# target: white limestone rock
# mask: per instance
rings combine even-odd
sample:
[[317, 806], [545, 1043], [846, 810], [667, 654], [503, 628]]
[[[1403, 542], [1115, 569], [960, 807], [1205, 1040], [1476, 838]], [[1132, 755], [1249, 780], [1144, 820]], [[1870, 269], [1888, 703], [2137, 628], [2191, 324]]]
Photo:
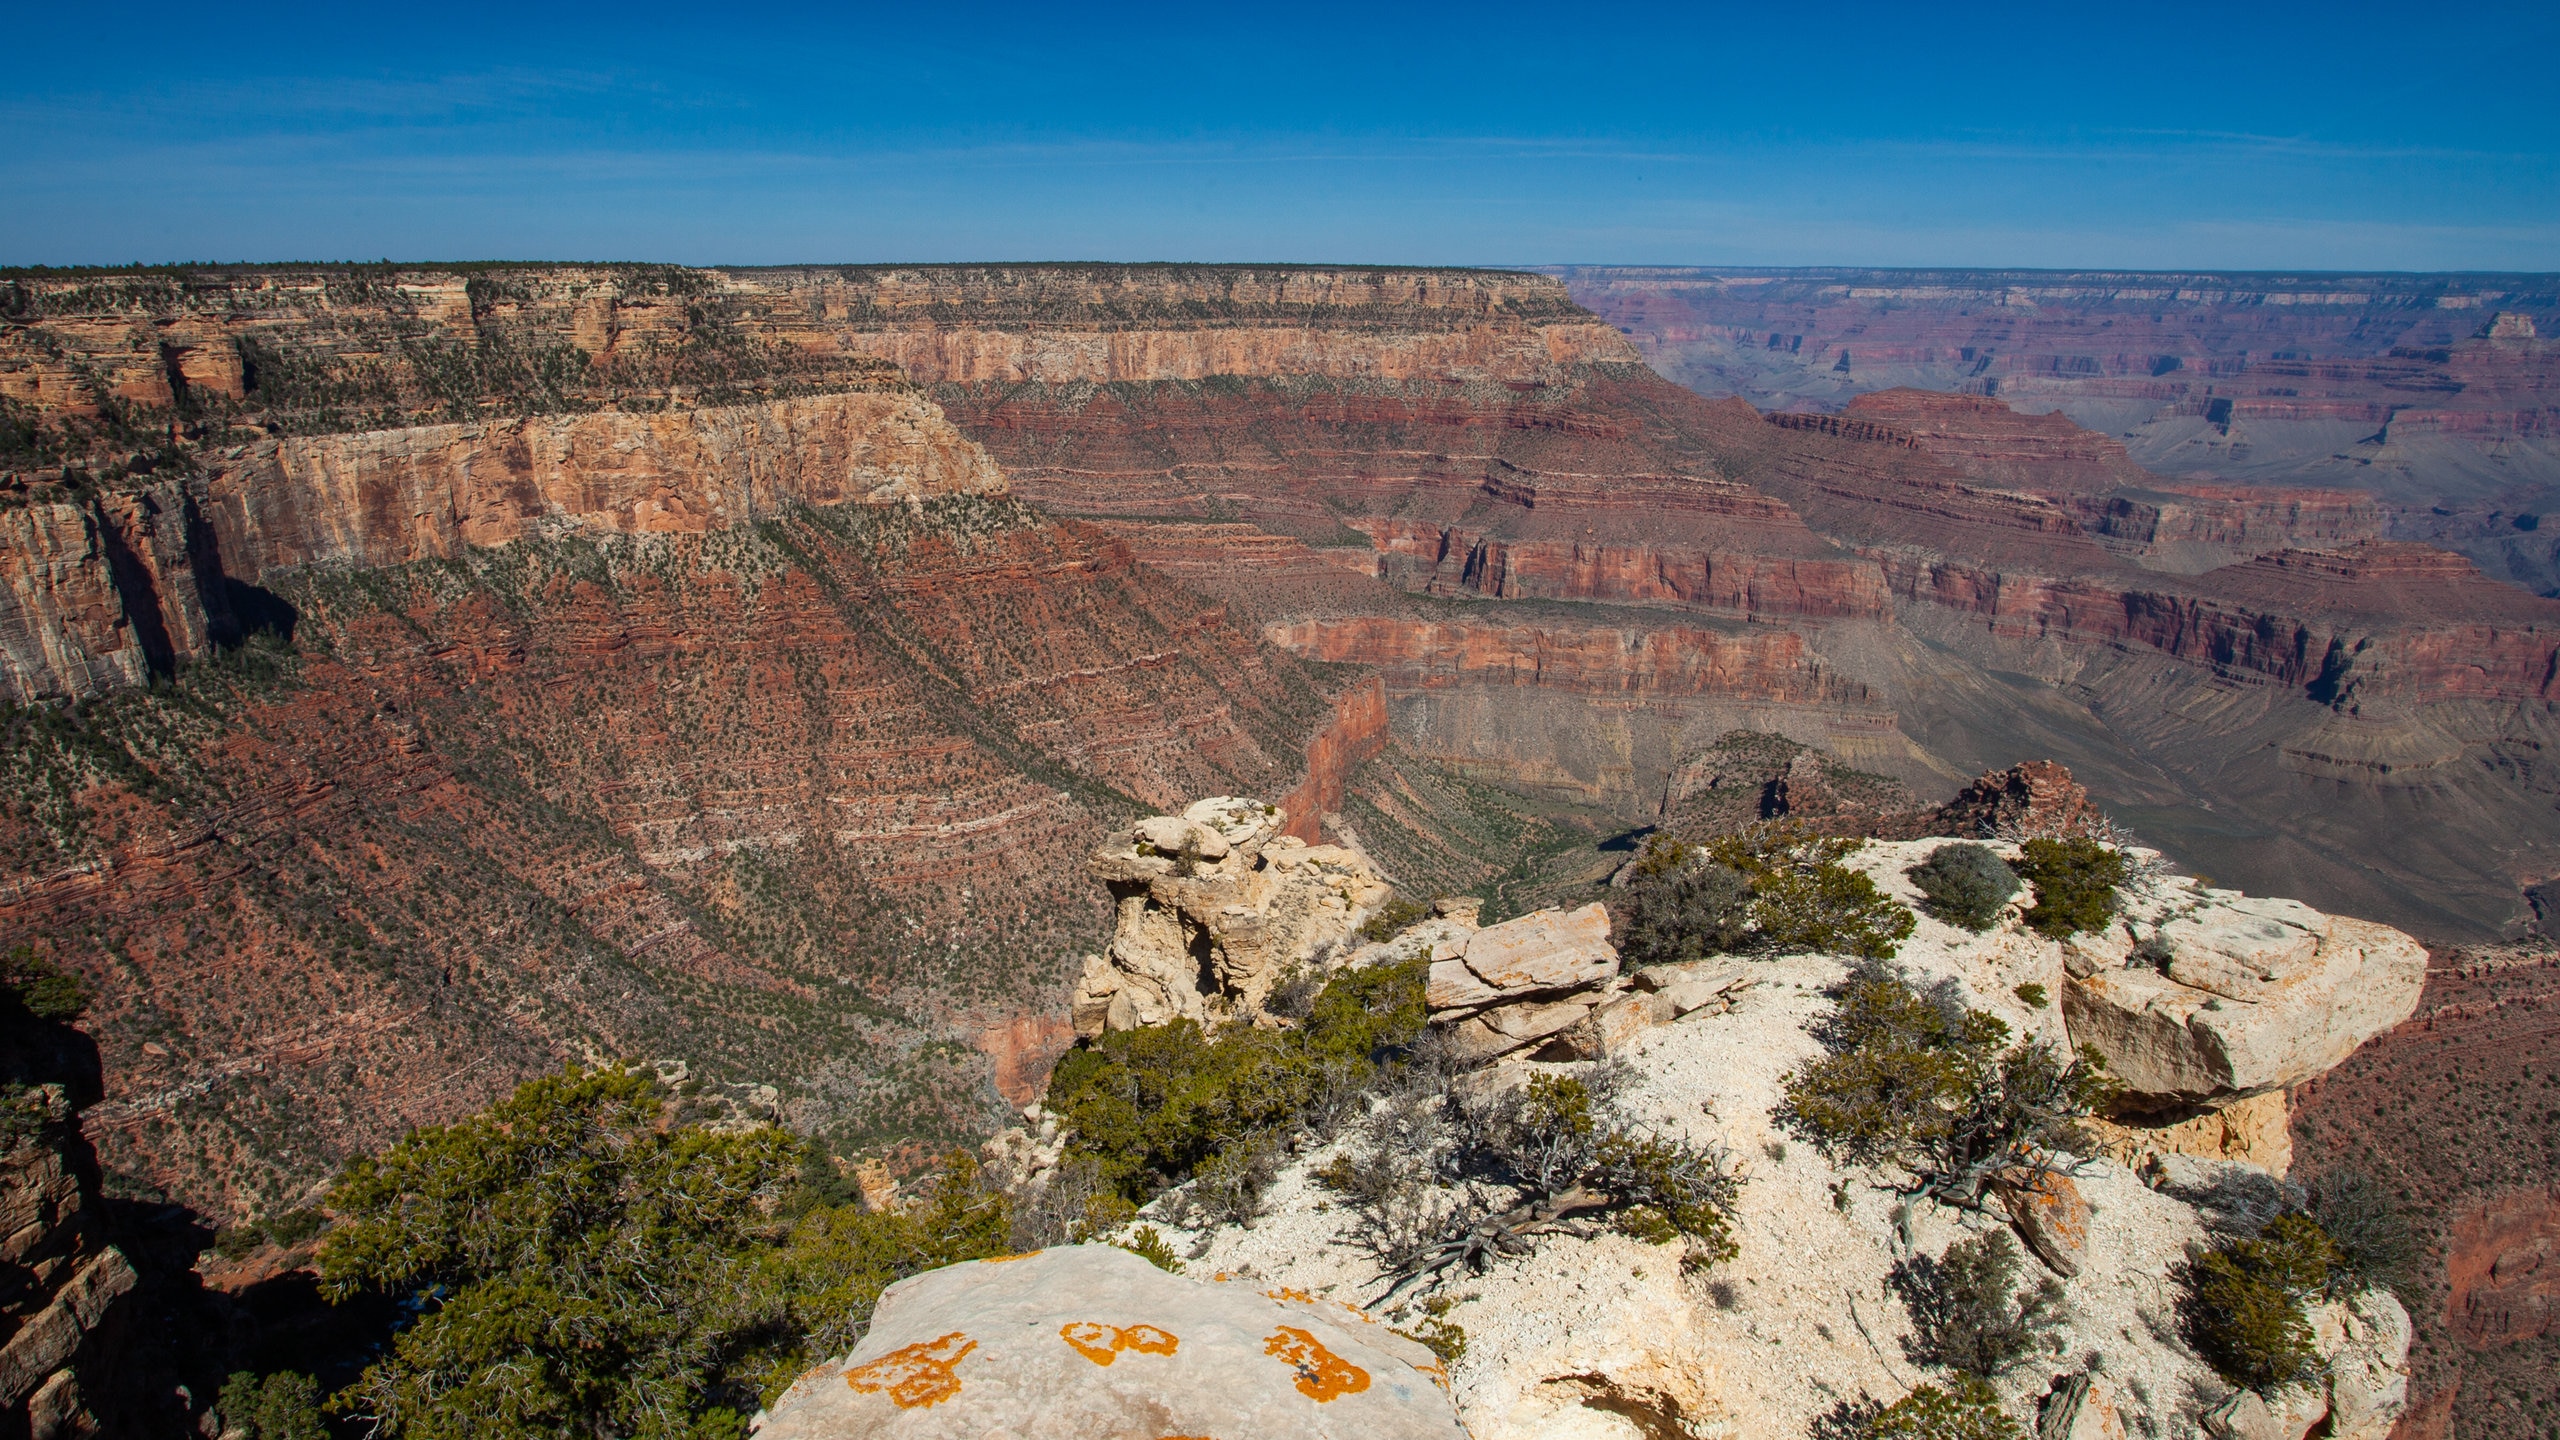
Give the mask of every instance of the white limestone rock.
[[2152, 947], [2169, 952], [2165, 971], [2134, 963], [2069, 977], [2063, 987], [2064, 1012], [2073, 1042], [2094, 1046], [2133, 1097], [2162, 1104], [2225, 1102], [2289, 1087], [2333, 1068], [2364, 1041], [2406, 1019], [2414, 1010], [2425, 981], [2426, 952], [2415, 940], [2386, 926], [2320, 914], [2290, 901], [2255, 900], [2223, 891], [2204, 891], [2197, 902], [2159, 926]]
[[819, 1365], [795, 1382], [754, 1427], [761, 1440], [968, 1440], [997, 1435], [1042, 1440], [1159, 1440], [1168, 1436], [1250, 1436], [1281, 1440], [1466, 1440], [1445, 1390], [1446, 1376], [1428, 1349], [1337, 1303], [1166, 1274], [1129, 1252], [1105, 1245], [1078, 1245], [926, 1272], [889, 1287], [861, 1344], [847, 1357]]

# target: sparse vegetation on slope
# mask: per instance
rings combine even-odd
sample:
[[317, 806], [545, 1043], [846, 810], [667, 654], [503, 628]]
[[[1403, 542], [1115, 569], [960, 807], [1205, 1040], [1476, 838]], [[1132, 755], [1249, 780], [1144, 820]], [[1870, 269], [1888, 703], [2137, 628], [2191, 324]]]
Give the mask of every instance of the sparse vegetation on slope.
[[[351, 1163], [329, 1198], [340, 1218], [318, 1253], [323, 1292], [341, 1300], [369, 1291], [403, 1298], [415, 1311], [384, 1354], [330, 1404], [391, 1440], [473, 1437], [737, 1437], [750, 1414], [818, 1357], [850, 1347], [882, 1288], [916, 1270], [1006, 1252], [1008, 1201], [978, 1185], [973, 1165], [955, 1157], [913, 1211], [887, 1215], [831, 1204], [801, 1186], [803, 1146], [770, 1126], [724, 1131], [663, 1123], [664, 1101], [646, 1077], [611, 1068], [534, 1080], [492, 1109], [452, 1125], [424, 1129], [379, 1156]], [[286, 1405], [296, 1385], [273, 1377], [226, 1387], [226, 1399], [260, 1416]]]
[[1530, 1251], [1536, 1236], [1564, 1229], [1570, 1215], [1599, 1215], [1623, 1233], [1655, 1245], [1678, 1245], [1683, 1269], [1704, 1269], [1734, 1254], [1729, 1222], [1741, 1183], [1722, 1152], [1658, 1133], [1624, 1114], [1616, 1101], [1625, 1076], [1605, 1066], [1578, 1076], [1539, 1075], [1516, 1087], [1471, 1096], [1451, 1083], [1457, 1073], [1426, 1056], [1406, 1087], [1382, 1099], [1344, 1155], [1318, 1176], [1361, 1212], [1352, 1234], [1389, 1279], [1384, 1299]]
[[1836, 992], [1837, 1007], [1814, 1031], [1829, 1053], [1793, 1072], [1776, 1115], [1780, 1123], [1842, 1165], [1901, 1169], [1903, 1193], [1978, 1210], [1994, 1178], [2014, 1180], [2069, 1168], [2059, 1152], [2073, 1142], [2072, 1122], [2104, 1107], [2112, 1088], [2094, 1051], [2067, 1058], [2040, 1041], [2009, 1045], [2009, 1027], [1994, 1015], [1965, 1007], [1949, 984], [1921, 991], [1889, 965], [1871, 962], [1853, 971]]
[[1986, 1378], [1999, 1376], [2029, 1361], [2059, 1324], [2064, 1295], [2060, 1284], [2048, 1276], [2022, 1290], [2017, 1286], [2022, 1256], [2006, 1230], [1994, 1230], [1950, 1245], [1936, 1260], [1919, 1253], [1897, 1261], [1888, 1281], [1912, 1317], [1915, 1333], [1904, 1342], [1911, 1360]]
[[1818, 952], [1888, 960], [1916, 925], [1910, 910], [1883, 894], [1869, 877], [1840, 863], [1861, 841], [1823, 835], [1787, 822], [1769, 822], [1698, 844], [1659, 835], [1648, 842], [1623, 901], [1625, 952], [1630, 964], [1668, 963], [1719, 954], [1784, 954]]

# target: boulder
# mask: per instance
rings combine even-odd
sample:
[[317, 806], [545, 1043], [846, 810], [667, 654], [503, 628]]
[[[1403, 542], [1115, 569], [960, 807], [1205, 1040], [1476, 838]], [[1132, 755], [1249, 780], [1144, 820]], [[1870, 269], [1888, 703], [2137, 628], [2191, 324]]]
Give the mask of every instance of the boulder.
[[1538, 992], [1570, 990], [1607, 981], [1617, 975], [1618, 954], [1609, 942], [1610, 922], [1605, 904], [1594, 902], [1573, 911], [1543, 910], [1476, 931], [1461, 954], [1466, 968], [1484, 984], [1506, 998]]
[[2205, 1412], [2201, 1418], [2204, 1430], [2216, 1440], [2298, 1440], [2263, 1397], [2251, 1390], [2241, 1390]]
[[1647, 1032], [1678, 1017], [1668, 993], [1630, 993], [1601, 1003], [1556, 1037], [1572, 1059], [1597, 1060], [1624, 1053]]
[[1156, 816], [1138, 821], [1133, 828], [1134, 837], [1162, 855], [1179, 858], [1187, 848], [1198, 860], [1211, 861], [1224, 859], [1231, 847], [1219, 830], [1208, 824], [1178, 816]]
[[1382, 1440], [1464, 1440], [1440, 1366], [1428, 1350], [1343, 1305], [1287, 1290], [1261, 1294], [1239, 1282], [1210, 1283], [1172, 1275], [1115, 1246], [1079, 1245], [937, 1269], [899, 1282], [882, 1294], [869, 1333], [850, 1355], [815, 1367], [791, 1386], [754, 1428], [761, 1440], [968, 1440], [1001, 1435], [1030, 1440], [1160, 1440], [1168, 1436], [1378, 1437]]
[[2319, 914], [2291, 901], [2254, 900], [2229, 891], [2207, 890], [2157, 927], [2157, 936], [2134, 956], [2166, 957], [2163, 964], [2129, 963], [2068, 976], [2064, 984], [2064, 1015], [2073, 1044], [2097, 1048], [2134, 1105], [2220, 1104], [2285, 1088], [2328, 1071], [2369, 1038], [2412, 1014], [2425, 980], [2426, 952], [2411, 937], [2382, 925]]
[[2047, 1174], [2013, 1183], [2001, 1182], [1995, 1187], [2022, 1242], [2050, 1269], [2066, 1279], [2078, 1276], [2087, 1263], [2091, 1226], [2091, 1208], [2079, 1188], [2067, 1175]]
[[2387, 1291], [2374, 1288], [2345, 1301], [2312, 1307], [2311, 1318], [2316, 1345], [2326, 1359], [2329, 1372], [2327, 1433], [2330, 1440], [2386, 1440], [2407, 1405], [2407, 1360], [2412, 1334], [2411, 1320], [2398, 1300]]
[[1329, 968], [1351, 956], [1357, 928], [1391, 892], [1364, 856], [1340, 846], [1309, 846], [1283, 833], [1288, 817], [1279, 808], [1241, 797], [1211, 797], [1172, 815], [1148, 816], [1095, 849], [1087, 870], [1110, 889], [1118, 909], [1115, 934], [1105, 953], [1087, 956], [1070, 1006], [1076, 1030], [1083, 1037], [1186, 1018], [1208, 1024], [1259, 1016], [1263, 999], [1282, 975], [1297, 967]]
[[2125, 1440], [2126, 1431], [2122, 1415], [2110, 1389], [2085, 1372], [2059, 1380], [2040, 1405], [2035, 1440]]
[[1731, 997], [1755, 983], [1747, 966], [1703, 963], [1647, 966], [1630, 977], [1635, 990], [1662, 994], [1669, 1003], [1675, 1018], [1706, 1008], [1730, 1008]]

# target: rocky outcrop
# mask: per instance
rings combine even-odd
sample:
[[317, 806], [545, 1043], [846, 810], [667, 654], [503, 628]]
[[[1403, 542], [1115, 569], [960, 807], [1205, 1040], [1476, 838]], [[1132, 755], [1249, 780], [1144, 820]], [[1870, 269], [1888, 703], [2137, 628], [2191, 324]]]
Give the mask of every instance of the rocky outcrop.
[[1283, 1440], [1465, 1440], [1445, 1391], [1447, 1375], [1429, 1350], [1348, 1306], [1281, 1289], [1262, 1294], [1243, 1281], [1205, 1282], [1171, 1275], [1112, 1245], [1076, 1245], [934, 1270], [899, 1282], [883, 1293], [863, 1342], [843, 1358], [821, 1364], [795, 1382], [752, 1427], [761, 1440], [836, 1440], [850, 1436], [976, 1440], [991, 1435], [1138, 1440], [1177, 1436], [1249, 1436]]
[[[1491, 493], [1526, 507], [1544, 498], [1551, 518], [1582, 519], [1652, 497], [1669, 518], [1694, 509], [1703, 519], [1678, 527], [1707, 529], [1712, 537], [1688, 539], [1657, 529], [1650, 535], [1599, 535], [1596, 525], [1572, 534], [1541, 534], [1560, 526], [1535, 524], [1527, 517], [1495, 517], [1490, 524], [1439, 526], [1403, 521], [1366, 521], [1362, 527], [1379, 550], [1381, 575], [1420, 593], [1645, 605], [1728, 613], [1749, 617], [1883, 617], [1892, 603], [1873, 564], [1807, 544], [1791, 514], [1740, 487], [1644, 477], [1615, 477], [1598, 495], [1575, 495], [1559, 486], [1508, 482]], [[1705, 504], [1682, 491], [1707, 491]]]
[[[1542, 1076], [1589, 1076], [1578, 1062], [1610, 1060], [1609, 1089], [1638, 1133], [1683, 1138], [1722, 1153], [1742, 1178], [1731, 1224], [1737, 1253], [1698, 1280], [1673, 1252], [1597, 1227], [1566, 1227], [1446, 1288], [1430, 1314], [1464, 1329], [1468, 1347], [1449, 1369], [1460, 1413], [1478, 1440], [1585, 1434], [1796, 1434], [1847, 1397], [1900, 1395], [1928, 1377], [1908, 1369], [1914, 1321], [1891, 1301], [1894, 1265], [1979, 1233], [1985, 1217], [1900, 1200], [1873, 1172], [1835, 1167], [1774, 1120], [1789, 1076], [1821, 1050], [1812, 1034], [1847, 968], [1834, 956], [1728, 957], [1620, 974], [1604, 912], [1544, 910], [1488, 927], [1449, 907], [1354, 958], [1429, 957], [1425, 994], [1444, 1057], [1483, 1065], [1452, 1088], [1482, 1098]], [[2175, 1267], [2214, 1235], [2191, 1191], [2249, 1156], [2181, 1162], [2174, 1185], [2142, 1154], [2066, 1156], [2066, 1173], [2004, 1176], [1992, 1188], [2008, 1221], [2065, 1291], [2055, 1351], [2086, 1367], [2057, 1376], [2032, 1366], [1994, 1379], [2003, 1406], [2054, 1440], [2118, 1440], [2135, 1433], [2176, 1433], [2178, 1396], [2230, 1393], [2176, 1337]], [[1173, 1195], [1140, 1217], [1221, 1270], [1318, 1294], [1375, 1295], [1389, 1290], [1372, 1253], [1358, 1245], [1342, 1178], [1420, 1133], [1382, 1128], [1365, 1138], [1300, 1140], [1248, 1227], [1217, 1222]], [[2405, 1404], [2410, 1326], [2394, 1299], [2378, 1291], [2315, 1307], [2310, 1319], [2325, 1366], [2321, 1382], [2238, 1403], [2211, 1422], [2230, 1433], [2304, 1440], [2312, 1430], [2381, 1440]], [[1922, 916], [1897, 957], [1912, 981], [1999, 1017], [2011, 1036], [2065, 1047], [2081, 1037], [2047, 996], [2095, 961], [2122, 966], [2131, 941], [2058, 944], [2025, 929], [2015, 915], [1981, 935]], [[2136, 852], [2127, 913], [2149, 930], [2182, 921], [2211, 938], [2248, 904], [2168, 878]], [[1844, 859], [1899, 902], [1920, 900], [1907, 872], [1944, 840], [1867, 841]], [[2015, 796], [1996, 774], [1975, 798], [2040, 796], [2046, 821], [2076, 815], [2081, 798], [2060, 773], [2034, 770]], [[1056, 1133], [1038, 1116], [987, 1153], [1010, 1176], [1049, 1164]], [[1214, 849], [1180, 817], [1162, 817], [1160, 841]]]
[[[1616, 989], [1576, 1027], [1510, 1050], [1506, 1062], [1463, 1084], [1491, 1088], [1588, 1073], [1573, 1062], [1606, 1056], [1630, 1119], [1644, 1131], [1721, 1148], [1743, 1177], [1732, 1222], [1737, 1254], [1698, 1275], [1683, 1275], [1677, 1253], [1598, 1228], [1553, 1236], [1442, 1291], [1469, 1344], [1450, 1372], [1460, 1412], [1477, 1440], [1592, 1434], [1794, 1434], [1861, 1392], [1885, 1401], [1932, 1377], [1909, 1362], [1910, 1320], [1885, 1282], [1896, 1261], [1978, 1234], [1983, 1218], [1901, 1202], [1869, 1172], [1834, 1167], [1771, 1120], [1789, 1074], [1821, 1050], [1809, 1032], [1845, 967], [1831, 956], [1719, 961], [1642, 970], [1607, 987], [1591, 983], [1590, 947], [1561, 944], [1564, 914], [1548, 913], [1512, 932], [1538, 945], [1488, 946], [1489, 926], [1458, 938], [1432, 931], [1434, 1009], [1485, 1004], [1484, 960], [1516, 987], [1520, 1017]], [[2192, 1202], [2114, 1158], [2089, 1156], [2069, 1174], [2007, 1187], [2006, 1212], [2068, 1296], [2058, 1343], [2079, 1374], [2029, 1367], [1995, 1380], [2003, 1407], [2057, 1440], [2179, 1433], [2178, 1396], [2228, 1392], [2175, 1338], [2174, 1267], [2211, 1234]], [[1253, 1225], [1190, 1229], [1170, 1203], [1142, 1217], [1224, 1270], [1250, 1269], [1267, 1283], [1364, 1296], [1386, 1288], [1352, 1234], [1343, 1193], [1318, 1178], [1371, 1157], [1356, 1135], [1316, 1147], [1288, 1162]], [[2407, 1328], [2378, 1291], [2313, 1317], [2332, 1380], [2281, 1400], [2283, 1440], [2300, 1440], [2316, 1424], [2378, 1440], [2399, 1403]], [[2057, 988], [2065, 972], [2062, 949], [2014, 923], [1979, 937], [1924, 918], [1899, 957], [1918, 984], [1948, 983], [1967, 1005], [1997, 1013], [2018, 1037], [2070, 1043], [2059, 1011], [2019, 995], [2026, 981]], [[1896, 898], [1917, 899], [1904, 872], [1941, 841], [1872, 842], [1847, 860]], [[1614, 1026], [1605, 1047], [1567, 1047], [1560, 1039]]]
[[1578, 1026], [1612, 995], [1618, 976], [1618, 953], [1608, 942], [1610, 920], [1605, 906], [1595, 902], [1570, 912], [1543, 910], [1499, 924], [1439, 939], [1433, 944], [1426, 994], [1431, 1023], [1442, 1030], [1453, 1050], [1468, 1061], [1488, 1059], [1529, 1047]]
[[1306, 774], [1300, 785], [1283, 796], [1278, 804], [1287, 821], [1283, 833], [1311, 846], [1321, 841], [1324, 817], [1342, 809], [1354, 772], [1384, 749], [1390, 728], [1384, 683], [1373, 676], [1346, 689], [1335, 701], [1332, 720], [1305, 745]]
[[2062, 1000], [2073, 1041], [2096, 1048], [2137, 1107], [2225, 1102], [2284, 1089], [2328, 1071], [2365, 1041], [2400, 1023], [2414, 1010], [2425, 980], [2426, 953], [2413, 939], [2389, 927], [2319, 913], [2295, 901], [2257, 898], [2170, 881], [2145, 898], [2141, 909], [2108, 936], [2076, 938]]
[[[1949, 800], [1932, 810], [1903, 812], [1867, 819], [1865, 833], [1884, 839], [1909, 839], [1933, 835], [1985, 839], [2100, 837], [2112, 832], [2102, 812], [2066, 767], [2051, 761], [2029, 761], [2001, 770], [1986, 772]], [[1779, 813], [1796, 814], [1796, 807], [1789, 803]]]
[[1391, 891], [1359, 853], [1337, 846], [1311, 846], [1288, 833], [1288, 816], [1273, 805], [1231, 796], [1196, 801], [1180, 814], [1145, 817], [1092, 851], [1086, 872], [1109, 888], [1116, 910], [1116, 929], [1107, 952], [1087, 956], [1072, 1002], [1076, 1030], [1086, 1037], [1184, 1018], [1210, 1025], [1258, 1015], [1273, 986], [1293, 968], [1324, 969], [1344, 956], [1359, 924]]
[[[37, 1440], [67, 1440], [102, 1433], [96, 1410], [119, 1400], [117, 1363], [128, 1305], [122, 1303], [139, 1279], [122, 1250], [102, 1242], [83, 1185], [71, 1166], [59, 1131], [19, 1140], [0, 1159], [0, 1302], [0, 1423]], [[48, 1107], [57, 1125], [67, 1114], [59, 1086], [45, 1086], [10, 1099], [13, 1108]]]

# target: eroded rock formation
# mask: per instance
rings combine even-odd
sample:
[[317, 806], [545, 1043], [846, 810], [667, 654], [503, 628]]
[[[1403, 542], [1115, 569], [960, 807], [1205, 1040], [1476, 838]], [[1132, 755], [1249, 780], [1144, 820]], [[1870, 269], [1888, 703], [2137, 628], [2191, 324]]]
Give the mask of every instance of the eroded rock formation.
[[64, 1440], [103, 1433], [98, 1411], [117, 1414], [119, 1369], [122, 1332], [132, 1307], [125, 1301], [140, 1279], [121, 1249], [105, 1243], [89, 1197], [56, 1127], [69, 1118], [60, 1086], [45, 1086], [9, 1099], [18, 1119], [34, 1110], [50, 1112], [45, 1130], [15, 1138], [0, 1159], [0, 1303], [0, 1420], [36, 1440]]
[[1118, 918], [1108, 951], [1086, 957], [1072, 1004], [1077, 1033], [1090, 1036], [1183, 1018], [1210, 1025], [1258, 1015], [1273, 986], [1294, 968], [1320, 973], [1348, 951], [1356, 929], [1392, 892], [1358, 852], [1332, 845], [1311, 846], [1289, 833], [1288, 815], [1272, 804], [1235, 797], [1210, 797], [1173, 814], [1143, 818], [1092, 851], [1086, 870], [1109, 890]]

